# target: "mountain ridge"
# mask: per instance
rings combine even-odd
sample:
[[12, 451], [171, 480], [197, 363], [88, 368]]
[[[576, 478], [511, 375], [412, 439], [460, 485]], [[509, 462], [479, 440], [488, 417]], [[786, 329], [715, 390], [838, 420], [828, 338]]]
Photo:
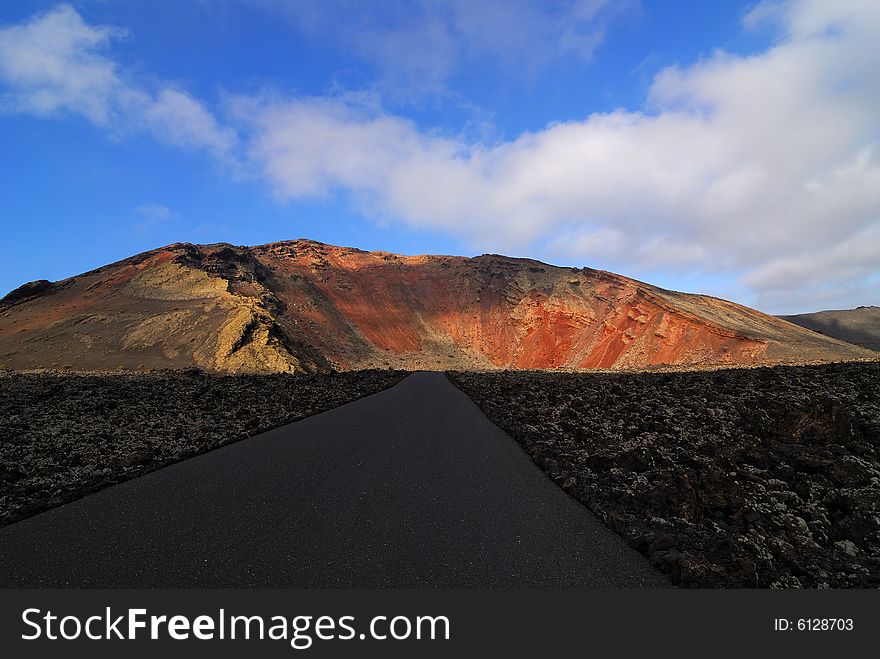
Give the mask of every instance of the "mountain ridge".
[[869, 358], [877, 354], [719, 298], [671, 291], [603, 270], [554, 266], [536, 260], [489, 254], [473, 257], [425, 254], [413, 256], [329, 245], [306, 238], [247, 247], [221, 243], [208, 244], [176, 243], [144, 252], [58, 282], [32, 281], [0, 299], [0, 366], [8, 368], [136, 369], [196, 367], [223, 372], [309, 372], [382, 367], [446, 370], [514, 368], [641, 368], [655, 366], [747, 365]]
[[880, 351], [880, 306], [863, 305], [853, 309], [827, 310], [803, 314], [783, 315], [779, 317], [786, 320], [825, 335], [873, 350]]

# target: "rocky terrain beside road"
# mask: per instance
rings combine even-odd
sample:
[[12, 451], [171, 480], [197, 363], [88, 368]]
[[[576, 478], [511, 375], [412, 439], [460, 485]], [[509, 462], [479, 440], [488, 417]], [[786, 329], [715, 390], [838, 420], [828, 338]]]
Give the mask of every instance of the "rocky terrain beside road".
[[451, 380], [471, 397], [496, 424], [511, 434], [551, 478], [593, 511], [681, 587], [847, 588], [880, 586], [880, 363], [841, 364], [687, 372], [578, 374], [543, 372], [450, 373]]
[[338, 406], [389, 387], [404, 377], [404, 372], [375, 370], [309, 375], [210, 375], [195, 370], [146, 373], [82, 374], [0, 372], [0, 527], [106, 487], [192, 456]]

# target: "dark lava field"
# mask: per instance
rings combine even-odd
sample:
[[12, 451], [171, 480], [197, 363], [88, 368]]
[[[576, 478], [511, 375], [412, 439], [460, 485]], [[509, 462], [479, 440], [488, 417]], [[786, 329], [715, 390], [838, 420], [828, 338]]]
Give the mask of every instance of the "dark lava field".
[[499, 426], [511, 434], [552, 479], [588, 507], [681, 587], [880, 588], [880, 362], [690, 372], [569, 374], [541, 372], [454, 373], [448, 375]]
[[[681, 587], [880, 588], [880, 362], [686, 372], [566, 373], [520, 371], [449, 373], [450, 379], [474, 400], [496, 424], [511, 434], [553, 480], [583, 503]], [[0, 526], [160, 467], [380, 391], [407, 375], [399, 371], [364, 371], [323, 375], [216, 376], [195, 370], [121, 374], [0, 373]]]
[[0, 373], [0, 527], [111, 485], [183, 459], [338, 406], [391, 386], [405, 376], [405, 372], [372, 370], [321, 375], [209, 375], [194, 370], [145, 373], [109, 374]]

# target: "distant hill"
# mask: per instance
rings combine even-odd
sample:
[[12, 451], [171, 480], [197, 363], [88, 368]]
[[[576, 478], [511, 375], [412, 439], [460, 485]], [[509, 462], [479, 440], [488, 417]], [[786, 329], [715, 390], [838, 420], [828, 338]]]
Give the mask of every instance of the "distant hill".
[[766, 314], [717, 298], [673, 292], [598, 269], [556, 267], [533, 260], [487, 255], [471, 258], [447, 256], [406, 256], [331, 246], [304, 239], [254, 247], [178, 244], [150, 251], [60, 282], [37, 281], [21, 287], [0, 300], [0, 368], [136, 369], [198, 367], [221, 372], [307, 372], [385, 367], [445, 370], [513, 368], [638, 368], [659, 365], [745, 365], [840, 360], [874, 356], [869, 350], [824, 336]]
[[825, 335], [874, 350], [880, 351], [880, 307], [874, 306], [861, 306], [855, 309], [845, 310], [829, 310], [812, 313], [793, 315], [779, 316], [786, 320]]

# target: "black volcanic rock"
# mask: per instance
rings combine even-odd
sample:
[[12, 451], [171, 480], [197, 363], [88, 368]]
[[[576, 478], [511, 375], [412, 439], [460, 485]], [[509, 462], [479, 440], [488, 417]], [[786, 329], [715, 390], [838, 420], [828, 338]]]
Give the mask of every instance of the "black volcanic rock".
[[163, 466], [377, 392], [398, 382], [406, 374], [394, 371], [366, 371], [320, 375], [252, 375], [218, 376], [193, 369], [150, 373], [108, 374], [14, 373], [0, 371], [0, 526]]
[[511, 434], [554, 481], [590, 508], [681, 587], [880, 587], [880, 389], [880, 363], [866, 363], [651, 374], [564, 374], [513, 372], [452, 374], [451, 379], [472, 398], [495, 423]]
[[47, 280], [36, 280], [24, 284], [5, 295], [0, 301], [0, 308], [4, 308], [22, 302], [44, 295], [51, 293], [55, 288], [55, 284]]

